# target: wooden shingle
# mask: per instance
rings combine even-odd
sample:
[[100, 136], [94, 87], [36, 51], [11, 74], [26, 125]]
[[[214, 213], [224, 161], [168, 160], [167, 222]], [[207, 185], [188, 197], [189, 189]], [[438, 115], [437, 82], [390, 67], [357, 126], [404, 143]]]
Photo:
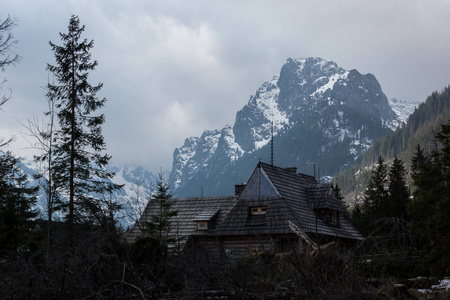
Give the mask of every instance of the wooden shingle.
[[[189, 236], [198, 235], [206, 235], [211, 234], [222, 221], [236, 202], [237, 198], [233, 196], [225, 196], [223, 197], [204, 197], [182, 198], [173, 198], [169, 200], [172, 202], [171, 210], [178, 211], [177, 216], [171, 218], [171, 230], [170, 234], [185, 241]], [[159, 208], [156, 203], [150, 200], [145, 209], [143, 214], [140, 219], [133, 227], [127, 235], [127, 241], [135, 241], [141, 235], [146, 233], [141, 231], [144, 227], [143, 225], [150, 220], [150, 216], [158, 213]], [[207, 231], [201, 231], [197, 230], [197, 223], [195, 222], [197, 218], [203, 219], [198, 221], [210, 221]]]

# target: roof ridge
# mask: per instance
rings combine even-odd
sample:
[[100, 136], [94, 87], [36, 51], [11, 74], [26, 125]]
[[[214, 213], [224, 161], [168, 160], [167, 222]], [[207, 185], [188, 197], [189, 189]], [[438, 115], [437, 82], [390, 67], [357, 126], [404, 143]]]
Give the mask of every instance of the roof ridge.
[[326, 183], [310, 183], [305, 185], [306, 188], [317, 188], [332, 187], [332, 183], [328, 183], [330, 182]]
[[285, 168], [273, 165], [260, 161], [258, 164], [259, 165], [263, 165], [269, 167], [280, 169], [287, 172], [290, 172], [290, 174], [292, 174], [304, 176], [309, 177], [315, 180], [317, 179], [314, 176], [299, 172], [297, 173], [292, 172], [293, 171], [288, 170], [289, 167], [285, 167]]
[[210, 200], [225, 199], [230, 199], [237, 198], [236, 196], [232, 195], [228, 195], [224, 196], [216, 196], [198, 197], [178, 197], [170, 198], [170, 200], [205, 200], [212, 199]]

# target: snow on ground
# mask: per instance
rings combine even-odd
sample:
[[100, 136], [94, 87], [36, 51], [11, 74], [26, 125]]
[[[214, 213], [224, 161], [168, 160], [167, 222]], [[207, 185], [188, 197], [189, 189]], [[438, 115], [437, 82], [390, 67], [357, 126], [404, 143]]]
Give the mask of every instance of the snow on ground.
[[440, 280], [438, 284], [437, 285], [433, 285], [432, 284], [431, 289], [418, 289], [417, 291], [420, 293], [428, 294], [429, 293], [433, 293], [437, 291], [446, 290], [446, 291], [450, 290], [450, 278], [445, 278], [441, 280]]
[[431, 288], [435, 290], [443, 290], [441, 289], [449, 290], [450, 288], [450, 278], [443, 278], [437, 285], [433, 285]]

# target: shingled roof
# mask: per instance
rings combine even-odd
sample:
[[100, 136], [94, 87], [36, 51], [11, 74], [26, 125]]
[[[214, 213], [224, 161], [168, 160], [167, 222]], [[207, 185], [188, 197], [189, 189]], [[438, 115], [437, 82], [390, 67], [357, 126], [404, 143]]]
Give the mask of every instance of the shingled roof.
[[[298, 234], [298, 230], [307, 234], [323, 235], [353, 240], [360, 240], [364, 239], [355, 227], [346, 220], [342, 212], [346, 210], [335, 196], [331, 184], [319, 184], [314, 177], [296, 172], [295, 168], [281, 168], [260, 162], [257, 166], [240, 196], [181, 198], [172, 198], [172, 210], [178, 210], [178, 215], [172, 218], [172, 234], [184, 240], [191, 236], [207, 236], [218, 237], [233, 236]], [[128, 240], [134, 240], [141, 234], [140, 227], [152, 215], [157, 214], [159, 209], [155, 203], [150, 201], [141, 218], [133, 228], [128, 235]], [[339, 223], [335, 226], [320, 218], [319, 210], [331, 210], [340, 213]], [[208, 221], [208, 230], [199, 230], [196, 223], [201, 221]], [[253, 215], [250, 210], [255, 207], [264, 208], [264, 213]]]
[[306, 187], [308, 198], [312, 203], [313, 209], [330, 209], [342, 212], [347, 211], [340, 201], [336, 201], [337, 199], [334, 194], [334, 191], [331, 183], [326, 183], [324, 184], [311, 184]]
[[[332, 226], [318, 216], [317, 209], [328, 209], [341, 212], [346, 210], [334, 195], [331, 184], [319, 184], [314, 177], [295, 172], [290, 168], [285, 169], [260, 162], [254, 172], [236, 204], [214, 234], [223, 236], [246, 235], [268, 235], [293, 233], [288, 221], [296, 225], [299, 229], [306, 233], [331, 236], [360, 241], [363, 237], [341, 214], [339, 226]], [[267, 206], [266, 212], [263, 217], [250, 215], [250, 207]], [[250, 222], [253, 217], [261, 218], [256, 222]]]
[[[233, 196], [225, 196], [221, 197], [205, 197], [183, 198], [173, 198], [168, 201], [172, 202], [171, 210], [178, 211], [178, 215], [171, 219], [171, 234], [176, 235], [178, 238], [186, 240], [190, 236], [211, 234], [224, 219], [236, 202], [237, 198]], [[145, 221], [150, 220], [150, 216], [159, 213], [159, 206], [154, 201], [149, 201], [140, 219], [130, 231], [127, 236], [127, 240], [132, 241], [136, 240], [142, 233], [141, 228]], [[197, 221], [209, 221], [208, 230], [206, 231], [197, 230]]]

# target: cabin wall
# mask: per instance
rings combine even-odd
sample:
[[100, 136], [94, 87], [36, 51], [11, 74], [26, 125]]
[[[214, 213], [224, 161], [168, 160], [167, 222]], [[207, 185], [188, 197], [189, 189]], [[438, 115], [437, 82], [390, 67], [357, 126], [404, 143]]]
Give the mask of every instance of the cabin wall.
[[265, 237], [259, 238], [242, 236], [244, 237], [224, 237], [222, 241], [222, 245], [225, 253], [230, 260], [231, 261], [244, 257], [251, 255], [255, 255], [262, 252], [274, 252], [275, 248], [275, 244], [273, 239], [269, 237]]
[[222, 237], [222, 243], [223, 251], [229, 260], [233, 261], [240, 258], [265, 252], [282, 252], [296, 250], [301, 250], [302, 244], [298, 237], [294, 235], [288, 235], [278, 236], [244, 236]]
[[217, 237], [210, 237], [206, 236], [193, 238], [187, 247], [188, 251], [201, 251], [201, 255], [208, 258], [210, 261], [225, 264], [231, 263], [237, 259], [265, 252], [274, 252], [272, 253], [294, 251], [304, 251], [304, 242], [295, 235], [279, 235], [277, 236], [239, 236]]

